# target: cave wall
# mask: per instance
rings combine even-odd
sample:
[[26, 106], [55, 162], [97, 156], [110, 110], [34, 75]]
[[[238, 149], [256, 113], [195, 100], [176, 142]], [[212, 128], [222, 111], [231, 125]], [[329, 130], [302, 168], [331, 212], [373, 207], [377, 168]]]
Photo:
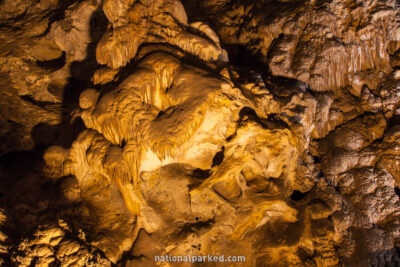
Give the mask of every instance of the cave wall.
[[[155, 255], [234, 255], [247, 257], [239, 266], [395, 266], [399, 265], [400, 127], [400, 22], [399, 1], [315, 0], [311, 1], [145, 0], [44, 0], [38, 1], [2, 0], [0, 7], [0, 266], [156, 266]], [[207, 262], [204, 266], [225, 266], [225, 263]], [[177, 266], [165, 262], [160, 266]]]

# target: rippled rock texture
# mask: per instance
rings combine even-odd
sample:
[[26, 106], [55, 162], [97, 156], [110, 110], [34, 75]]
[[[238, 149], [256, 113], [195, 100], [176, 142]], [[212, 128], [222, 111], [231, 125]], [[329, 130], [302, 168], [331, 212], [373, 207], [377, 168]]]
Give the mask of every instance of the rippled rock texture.
[[[246, 261], [233, 266], [396, 266], [400, 264], [400, 2], [371, 0], [367, 1], [313, 1], [141, 0], [44, 0], [38, 1], [2, 0], [0, 7], [0, 266], [156, 266], [155, 255], [227, 255], [246, 256]], [[190, 263], [164, 263], [159, 266], [198, 266]], [[224, 263], [207, 262], [204, 266], [231, 266]]]

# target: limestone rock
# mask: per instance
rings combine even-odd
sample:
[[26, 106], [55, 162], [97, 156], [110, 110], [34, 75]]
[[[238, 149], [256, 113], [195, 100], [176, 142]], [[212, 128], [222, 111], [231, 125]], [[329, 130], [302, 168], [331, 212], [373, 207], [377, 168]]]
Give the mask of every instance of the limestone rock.
[[389, 266], [400, 264], [399, 242], [400, 238], [400, 83], [399, 78], [400, 56], [400, 6], [396, 0], [303, 1], [153, 0], [70, 0], [0, 1], [0, 223], [0, 266], [190, 266], [196, 263], [155, 262], [158, 256], [192, 256], [206, 266], [225, 266], [228, 262], [208, 262], [206, 255], [221, 257], [236, 256], [238, 266]]

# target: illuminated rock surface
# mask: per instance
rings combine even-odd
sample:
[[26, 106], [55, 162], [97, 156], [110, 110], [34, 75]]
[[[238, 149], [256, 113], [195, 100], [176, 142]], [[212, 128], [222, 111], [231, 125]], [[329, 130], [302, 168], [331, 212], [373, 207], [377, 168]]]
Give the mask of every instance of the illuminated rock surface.
[[[245, 256], [247, 260], [234, 266], [398, 266], [400, 261], [400, 6], [394, 1], [318, 1], [136, 0], [47, 0], [37, 1], [0, 1], [0, 187], [0, 266], [155, 266], [155, 255], [226, 255]], [[161, 263], [161, 266], [190, 266], [190, 263]], [[207, 262], [203, 266], [230, 266], [225, 263]]]

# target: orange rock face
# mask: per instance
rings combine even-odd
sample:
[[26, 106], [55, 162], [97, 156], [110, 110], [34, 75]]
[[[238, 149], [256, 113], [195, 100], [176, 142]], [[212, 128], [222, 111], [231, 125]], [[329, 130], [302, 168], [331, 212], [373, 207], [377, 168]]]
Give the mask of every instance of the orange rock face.
[[296, 1], [156, 0], [0, 1], [0, 149], [0, 266], [198, 266], [227, 266], [234, 263], [238, 266], [395, 266], [400, 264], [400, 188], [400, 7], [396, 1]]

